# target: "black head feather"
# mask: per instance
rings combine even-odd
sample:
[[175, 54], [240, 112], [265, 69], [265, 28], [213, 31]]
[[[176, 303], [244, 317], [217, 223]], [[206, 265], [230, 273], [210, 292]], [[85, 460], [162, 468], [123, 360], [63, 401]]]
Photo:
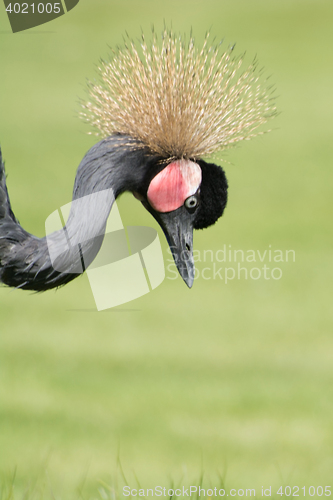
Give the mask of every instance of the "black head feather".
[[203, 229], [215, 223], [222, 215], [227, 202], [227, 195], [228, 183], [224, 172], [222, 168], [212, 163], [207, 163], [202, 160], [197, 161], [202, 170], [202, 180], [200, 188], [200, 204], [198, 208], [194, 222], [194, 229]]

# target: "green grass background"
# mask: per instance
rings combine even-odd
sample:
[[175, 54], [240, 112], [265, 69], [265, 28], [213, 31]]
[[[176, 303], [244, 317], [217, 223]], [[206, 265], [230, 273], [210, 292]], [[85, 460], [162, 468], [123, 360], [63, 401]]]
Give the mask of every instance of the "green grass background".
[[[190, 291], [180, 279], [168, 279], [152, 293], [125, 305], [97, 314], [86, 275], [57, 291], [39, 294], [0, 288], [0, 474], [4, 483], [17, 468], [15, 486], [19, 494], [40, 475], [61, 498], [73, 498], [84, 476], [87, 494], [95, 492], [99, 480], [112, 481], [118, 452], [130, 485], [136, 485], [135, 477], [150, 487], [183, 477], [189, 483], [198, 479], [202, 471], [211, 478], [226, 472], [226, 486], [247, 488], [285, 485], [331, 485], [333, 463], [332, 214], [333, 3], [329, 0], [150, 0], [94, 1], [82, 0], [74, 10], [51, 23], [13, 35], [3, 6], [0, 6], [0, 141], [6, 163], [11, 201], [19, 221], [28, 231], [43, 237], [45, 217], [70, 200], [76, 167], [94, 141], [77, 117], [78, 99], [84, 96], [85, 79], [95, 77], [95, 64], [109, 53], [108, 46], [119, 45], [126, 30], [135, 38], [152, 25], [161, 30], [164, 22], [185, 33], [192, 27], [199, 44], [208, 29], [227, 44], [237, 42], [236, 53], [247, 51], [249, 62], [256, 54], [277, 87], [279, 116], [270, 124], [274, 131], [228, 152], [224, 166], [230, 183], [228, 207], [222, 219], [211, 229], [195, 233], [195, 248], [218, 250], [225, 244], [245, 250], [294, 249], [297, 262], [281, 263], [282, 280], [234, 280], [227, 284], [220, 280], [198, 280]], [[118, 203], [124, 224], [158, 226], [133, 197], [126, 193]]]

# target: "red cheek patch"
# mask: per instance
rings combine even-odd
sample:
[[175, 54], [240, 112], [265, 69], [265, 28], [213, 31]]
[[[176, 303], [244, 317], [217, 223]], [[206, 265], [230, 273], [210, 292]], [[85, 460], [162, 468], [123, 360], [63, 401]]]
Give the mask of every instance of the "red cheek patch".
[[201, 169], [198, 164], [187, 160], [177, 160], [166, 167], [152, 179], [147, 193], [147, 197], [150, 204], [156, 211], [163, 213], [172, 211], [182, 206], [187, 198], [195, 193], [201, 184], [202, 176]]

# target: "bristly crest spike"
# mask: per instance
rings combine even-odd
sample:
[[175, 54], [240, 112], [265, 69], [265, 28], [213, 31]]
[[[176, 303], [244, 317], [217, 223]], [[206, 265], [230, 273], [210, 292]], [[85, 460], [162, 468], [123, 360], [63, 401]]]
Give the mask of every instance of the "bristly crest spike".
[[242, 141], [250, 139], [263, 133], [254, 130], [276, 115], [275, 98], [272, 94], [272, 85], [266, 86], [267, 79], [262, 78], [263, 68], [258, 69], [258, 61], [256, 56], [248, 67], [241, 71], [245, 54], [234, 56], [235, 44], [230, 45], [224, 52], [221, 48], [221, 42], [211, 44], [210, 33], [206, 33], [203, 44], [197, 48], [191, 29], [190, 37], [182, 36], [165, 27], [159, 38], [153, 26], [151, 40], [148, 44], [142, 30], [140, 39], [135, 42], [126, 34], [123, 47], [117, 47], [109, 61], [101, 60], [98, 70], [100, 79], [98, 83], [88, 83], [89, 101], [82, 104], [83, 110], [79, 115], [97, 130], [97, 135], [106, 137], [117, 133], [132, 137], [137, 145], [165, 159], [176, 158], [195, 159], [214, 156]]

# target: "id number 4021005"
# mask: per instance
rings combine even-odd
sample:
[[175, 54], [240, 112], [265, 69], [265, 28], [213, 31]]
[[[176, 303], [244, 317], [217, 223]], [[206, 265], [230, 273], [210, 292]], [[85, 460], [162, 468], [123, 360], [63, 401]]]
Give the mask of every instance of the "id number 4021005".
[[286, 496], [293, 496], [293, 497], [310, 495], [308, 496], [331, 496], [331, 486], [316, 486], [318, 487], [312, 486], [306, 487], [292, 486], [294, 487], [288, 486], [281, 487], [277, 490], [277, 494], [281, 496], [285, 495]]
[[32, 4], [25, 3], [19, 4], [21, 3], [10, 3], [5, 10], [9, 13], [22, 14], [33, 14], [38, 13], [42, 14], [45, 13], [49, 14], [53, 13], [57, 14], [61, 12], [61, 5], [60, 1], [55, 3], [30, 3]]

